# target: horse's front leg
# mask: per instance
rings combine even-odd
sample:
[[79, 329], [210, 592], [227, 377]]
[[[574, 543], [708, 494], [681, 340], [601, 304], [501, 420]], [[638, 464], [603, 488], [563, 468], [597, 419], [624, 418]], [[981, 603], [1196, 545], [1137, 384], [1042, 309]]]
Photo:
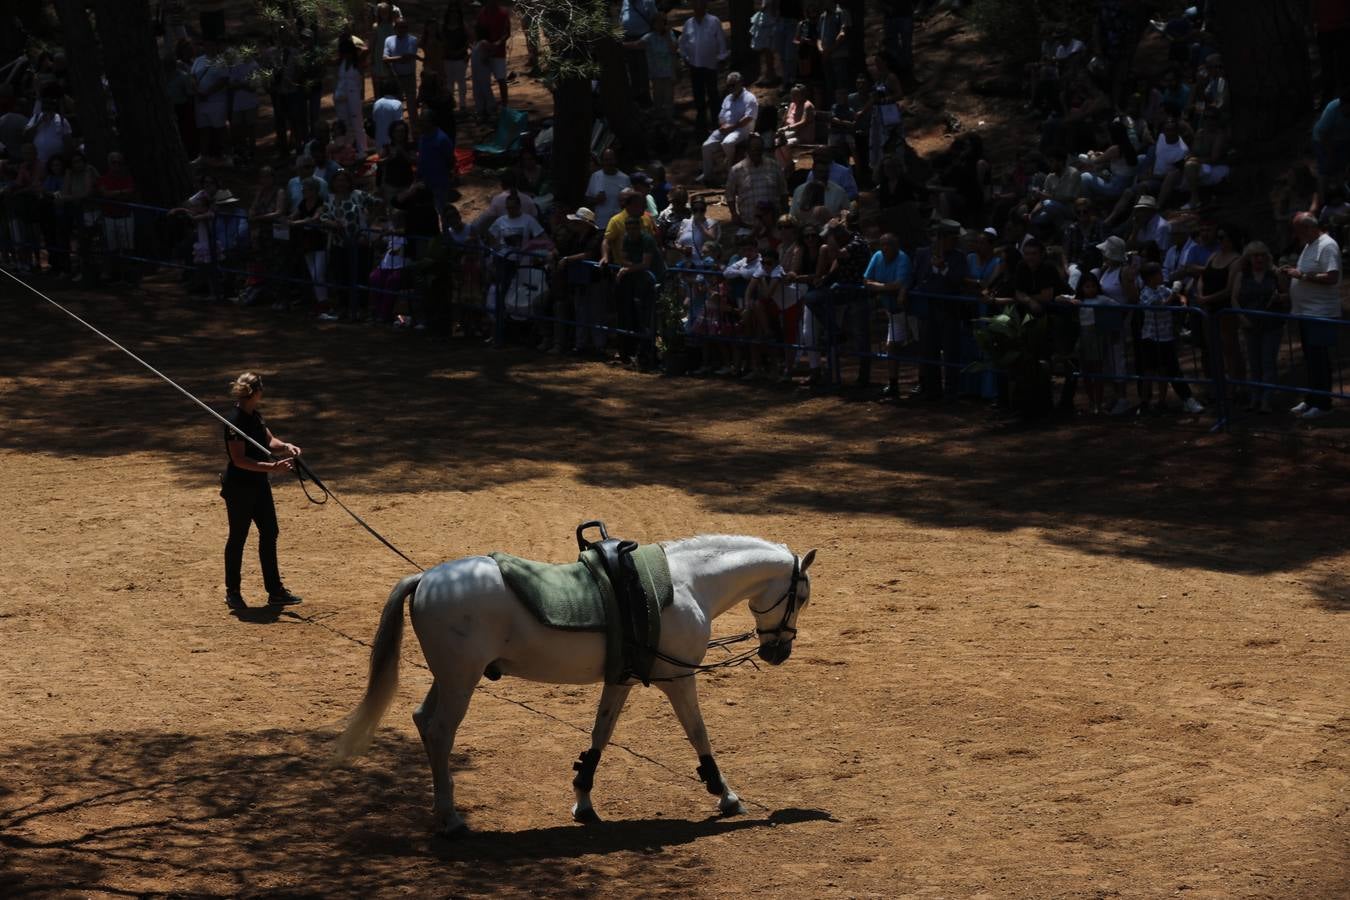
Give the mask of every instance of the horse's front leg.
[[604, 748], [611, 739], [620, 713], [631, 690], [631, 685], [607, 685], [603, 688], [592, 733], [591, 747], [581, 755], [573, 768], [577, 773], [572, 781], [576, 800], [571, 814], [576, 822], [591, 823], [601, 821], [593, 808], [590, 795], [593, 785], [595, 771]]
[[745, 807], [723, 778], [714, 759], [711, 746], [698, 702], [696, 681], [692, 676], [658, 684], [666, 695], [699, 758], [698, 774], [709, 793], [720, 796], [718, 806], [719, 812], [724, 815], [733, 815], [745, 812]]

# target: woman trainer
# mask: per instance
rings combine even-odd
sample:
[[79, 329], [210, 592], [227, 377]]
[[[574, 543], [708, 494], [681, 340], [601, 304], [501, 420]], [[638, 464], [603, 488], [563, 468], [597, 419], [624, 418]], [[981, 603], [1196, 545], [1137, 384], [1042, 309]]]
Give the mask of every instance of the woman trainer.
[[[277, 564], [277, 539], [279, 531], [268, 473], [294, 470], [292, 458], [300, 456], [302, 450], [273, 436], [258, 410], [263, 394], [263, 382], [256, 373], [245, 372], [230, 385], [230, 396], [237, 402], [225, 419], [234, 427], [224, 427], [224, 437], [229, 463], [222, 477], [221, 496], [225, 499], [230, 533], [225, 548], [226, 604], [235, 611], [248, 608], [241, 594], [241, 568], [244, 547], [251, 524], [257, 523], [260, 562], [269, 605], [288, 605], [300, 603], [301, 599], [283, 587]], [[241, 438], [240, 432], [270, 450], [278, 459], [272, 461], [257, 447]]]

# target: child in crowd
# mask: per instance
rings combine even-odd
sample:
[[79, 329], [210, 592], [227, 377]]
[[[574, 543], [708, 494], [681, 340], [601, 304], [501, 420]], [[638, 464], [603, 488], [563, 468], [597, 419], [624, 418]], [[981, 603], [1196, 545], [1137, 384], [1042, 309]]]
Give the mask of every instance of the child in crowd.
[[[1096, 309], [1090, 305], [1100, 301], [1101, 293], [1100, 281], [1094, 271], [1086, 270], [1079, 275], [1075, 291], [1072, 295], [1063, 295], [1057, 298], [1059, 302], [1078, 307], [1079, 333], [1076, 355], [1080, 370], [1085, 377], [1085, 390], [1088, 397], [1090, 414], [1101, 415], [1105, 408], [1105, 383], [1102, 378], [1104, 351], [1102, 338], [1096, 327]], [[1066, 394], [1071, 392], [1066, 386]]]
[[786, 278], [777, 247], [768, 247], [761, 252], [744, 297], [741, 335], [752, 342], [736, 344], [737, 358], [746, 369], [745, 379], [758, 379], [765, 376], [764, 367], [768, 342], [782, 342], [782, 312], [786, 306], [785, 288]]
[[376, 268], [371, 271], [368, 279], [375, 321], [382, 323], [393, 323], [405, 327], [412, 323], [409, 315], [399, 315], [396, 320], [394, 313], [396, 300], [402, 287], [403, 271], [406, 265], [406, 251], [407, 241], [404, 231], [405, 223], [402, 211], [393, 211], [384, 231], [385, 252]]
[[[1183, 296], [1164, 285], [1161, 265], [1156, 262], [1146, 262], [1141, 269], [1142, 286], [1139, 296], [1139, 305], [1162, 308], [1156, 311], [1152, 309], [1143, 311], [1140, 337], [1143, 374], [1149, 376], [1166, 376], [1183, 404], [1186, 413], [1197, 414], [1203, 412], [1203, 407], [1192, 395], [1190, 385], [1182, 379], [1174, 336], [1174, 313], [1165, 307], [1176, 304], [1186, 305]], [[1145, 379], [1140, 386], [1142, 402], [1141, 411], [1146, 410], [1153, 397], [1153, 382]], [[1165, 411], [1166, 383], [1160, 387], [1157, 411]]]

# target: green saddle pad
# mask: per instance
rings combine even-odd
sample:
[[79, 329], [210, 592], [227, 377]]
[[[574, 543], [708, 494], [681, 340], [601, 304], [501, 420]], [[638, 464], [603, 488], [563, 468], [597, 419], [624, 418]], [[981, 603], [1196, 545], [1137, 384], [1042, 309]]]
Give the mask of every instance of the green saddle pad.
[[553, 628], [578, 631], [605, 631], [607, 621], [604, 598], [590, 568], [583, 562], [564, 564], [543, 563], [498, 552], [488, 554], [496, 561], [507, 584], [540, 623]]
[[624, 642], [618, 599], [597, 552], [586, 551], [578, 562], [567, 564], [542, 563], [498, 552], [488, 554], [498, 565], [506, 584], [539, 622], [545, 626], [565, 630], [604, 633], [606, 645], [605, 679], [608, 684], [623, 683], [629, 675], [647, 681], [654, 659], [650, 651], [659, 644], [661, 611], [673, 602], [673, 587], [664, 550], [658, 543], [640, 546], [632, 555], [643, 587], [647, 627], [643, 647]]

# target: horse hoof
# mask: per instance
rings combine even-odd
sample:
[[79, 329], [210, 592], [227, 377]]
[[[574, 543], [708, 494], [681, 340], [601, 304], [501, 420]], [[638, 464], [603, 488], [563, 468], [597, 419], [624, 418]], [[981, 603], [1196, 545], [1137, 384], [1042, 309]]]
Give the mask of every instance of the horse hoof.
[[472, 830], [466, 823], [460, 822], [460, 823], [442, 828], [437, 831], [437, 836], [449, 840], [453, 840], [463, 838], [472, 834]]
[[573, 818], [575, 822], [583, 824], [596, 824], [601, 822], [601, 819], [593, 808], [573, 811]]
[[719, 812], [724, 817], [728, 817], [745, 814], [747, 810], [743, 803], [739, 799], [733, 803], [724, 805], [719, 803]]

